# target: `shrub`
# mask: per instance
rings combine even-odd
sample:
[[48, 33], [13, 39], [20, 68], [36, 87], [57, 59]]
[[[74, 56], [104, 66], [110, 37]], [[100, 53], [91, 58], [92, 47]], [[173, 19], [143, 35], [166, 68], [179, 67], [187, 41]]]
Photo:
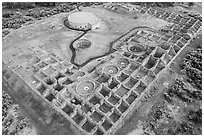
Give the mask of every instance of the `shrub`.
[[33, 2], [5, 2], [4, 5], [8, 8], [18, 8], [22, 9], [33, 8], [35, 7], [35, 3]]
[[35, 2], [36, 5], [44, 7], [52, 7], [56, 5], [56, 3], [54, 2]]

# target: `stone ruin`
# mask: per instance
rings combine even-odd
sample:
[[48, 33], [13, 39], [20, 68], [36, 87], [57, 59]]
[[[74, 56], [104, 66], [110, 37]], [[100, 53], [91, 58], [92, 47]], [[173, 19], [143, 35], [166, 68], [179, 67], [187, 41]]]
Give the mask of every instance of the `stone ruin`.
[[[103, 58], [104, 62], [89, 72], [85, 72], [79, 69], [65, 61], [60, 59], [54, 53], [50, 53], [48, 57], [42, 59], [34, 49], [30, 49], [36, 54], [36, 58], [33, 60], [34, 64], [32, 67], [35, 73], [32, 76], [32, 80], [27, 81], [34, 91], [38, 94], [48, 103], [52, 106], [77, 127], [81, 131], [85, 134], [94, 134], [98, 135], [105, 134], [110, 134], [120, 126], [124, 121], [124, 119], [136, 105], [151, 85], [152, 82], [155, 81], [160, 73], [167, 68], [170, 63], [191, 40], [199, 30], [201, 25], [201, 21], [190, 18], [185, 18], [175, 13], [163, 12], [150, 8], [148, 9], [143, 8], [139, 11], [144, 14], [148, 14], [175, 24], [171, 26], [165, 26], [163, 30], [167, 29], [172, 31], [171, 32], [157, 31], [151, 28], [145, 26], [132, 29], [130, 31], [113, 43], [113, 48], [115, 52]], [[183, 32], [186, 34], [184, 38]]]

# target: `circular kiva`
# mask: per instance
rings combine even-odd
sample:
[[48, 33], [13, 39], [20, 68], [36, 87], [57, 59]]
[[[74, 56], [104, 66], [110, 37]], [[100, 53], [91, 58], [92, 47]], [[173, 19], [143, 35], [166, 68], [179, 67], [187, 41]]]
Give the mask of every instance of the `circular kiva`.
[[103, 70], [104, 73], [107, 74], [111, 74], [109, 75], [116, 74], [118, 72], [118, 68], [117, 67], [112, 65], [107, 65], [109, 66], [105, 66]]
[[93, 92], [94, 90], [94, 83], [92, 81], [88, 80], [89, 81], [83, 81], [78, 84], [76, 88], [76, 92], [80, 95], [83, 96], [87, 96]]
[[118, 65], [123, 68], [127, 66], [129, 63], [128, 59], [123, 58], [119, 58], [117, 62]]
[[80, 39], [76, 41], [75, 41], [73, 45], [74, 48], [77, 49], [85, 49], [90, 47], [91, 46], [91, 42], [89, 40], [85, 39]]
[[135, 53], [139, 53], [144, 52], [145, 49], [144, 46], [140, 45], [142, 44], [137, 44], [135, 45], [130, 45], [129, 47], [129, 51]]
[[87, 12], [74, 12], [76, 13], [72, 13], [68, 18], [68, 23], [70, 28], [71, 27], [73, 29], [84, 30], [88, 30], [92, 28], [94, 26], [99, 22], [97, 19], [97, 18], [93, 13]]

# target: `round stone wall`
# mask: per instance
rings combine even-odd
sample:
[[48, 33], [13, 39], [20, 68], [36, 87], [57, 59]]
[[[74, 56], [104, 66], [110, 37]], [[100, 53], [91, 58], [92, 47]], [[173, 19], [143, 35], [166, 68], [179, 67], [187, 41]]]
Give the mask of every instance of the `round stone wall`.
[[67, 24], [70, 28], [80, 30], [88, 30], [92, 29], [93, 26], [97, 25], [98, 21], [99, 22], [97, 18], [93, 13], [87, 12], [74, 12], [76, 13], [72, 13], [68, 18]]

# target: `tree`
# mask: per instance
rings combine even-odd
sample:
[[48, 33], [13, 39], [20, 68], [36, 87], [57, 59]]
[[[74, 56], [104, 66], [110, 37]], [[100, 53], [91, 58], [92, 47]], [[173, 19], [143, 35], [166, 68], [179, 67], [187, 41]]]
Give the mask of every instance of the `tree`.
[[190, 7], [194, 5], [194, 2], [188, 2], [188, 6]]

